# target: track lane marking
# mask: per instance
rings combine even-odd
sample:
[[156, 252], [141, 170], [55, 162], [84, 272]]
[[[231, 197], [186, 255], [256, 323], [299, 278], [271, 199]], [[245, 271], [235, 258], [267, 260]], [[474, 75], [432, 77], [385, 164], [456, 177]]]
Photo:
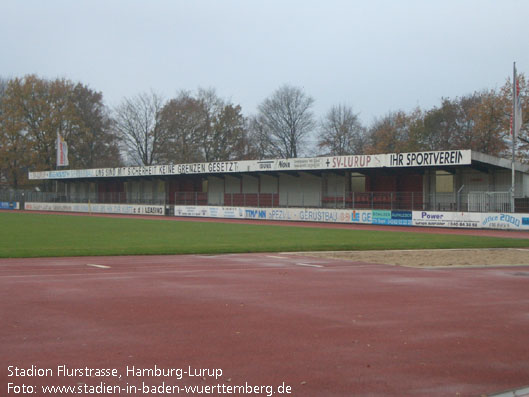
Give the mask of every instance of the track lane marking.
[[94, 267], [103, 269], [107, 269], [111, 268], [110, 266], [94, 264], [86, 264], [86, 266]]
[[491, 394], [487, 395], [490, 397], [515, 397], [519, 396], [521, 397], [529, 395], [529, 386], [527, 386], [519, 389], [515, 389], [503, 392]]
[[295, 263], [295, 265], [300, 266], [311, 267], [322, 268], [325, 266], [312, 264], [300, 263]]
[[[100, 279], [108, 280], [110, 275], [118, 275], [133, 278], [140, 278], [146, 275], [163, 274], [182, 274], [211, 273], [211, 269], [201, 269], [170, 270], [146, 271], [145, 272], [139, 271], [125, 271], [125, 272], [113, 269], [109, 272], [105, 273], [105, 276], [101, 276], [102, 273], [62, 273], [44, 274], [40, 273], [32, 274], [26, 274], [0, 275], [0, 279], [13, 279], [54, 277], [58, 278], [81, 277], [92, 280], [95, 279]], [[286, 267], [281, 264], [266, 267], [261, 266], [245, 268], [236, 267], [223, 269], [217, 269], [214, 271], [223, 272], [230, 272], [234, 271], [241, 272], [262, 271], [268, 269], [283, 269]]]

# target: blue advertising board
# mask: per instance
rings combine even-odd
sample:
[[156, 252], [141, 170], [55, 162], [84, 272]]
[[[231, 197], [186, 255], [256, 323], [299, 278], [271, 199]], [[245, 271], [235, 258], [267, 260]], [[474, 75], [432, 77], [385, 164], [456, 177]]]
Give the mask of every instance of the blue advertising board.
[[408, 226], [412, 225], [412, 211], [390, 210], [373, 210], [373, 216], [372, 223], [380, 225], [391, 225]]
[[18, 202], [0, 202], [0, 209], [10, 209], [8, 210], [18, 209]]

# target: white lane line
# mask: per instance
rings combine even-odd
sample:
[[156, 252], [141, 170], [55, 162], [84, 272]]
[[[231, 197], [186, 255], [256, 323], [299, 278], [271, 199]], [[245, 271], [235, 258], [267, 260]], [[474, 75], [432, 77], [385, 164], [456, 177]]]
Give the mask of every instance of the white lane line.
[[[169, 270], [138, 272], [116, 272], [112, 271], [105, 274], [103, 279], [100, 272], [96, 277], [94, 273], [86, 274], [88, 273], [64, 273], [44, 274], [40, 273], [36, 274], [14, 275], [0, 275], [0, 279], [13, 279], [36, 278], [53, 277], [58, 279], [62, 278], [77, 277], [83, 277], [92, 280], [107, 280], [125, 278], [136, 278], [141, 277], [146, 274], [184, 274], [211, 273], [211, 269], [201, 269], [197, 270]], [[231, 272], [235, 271], [240, 272], [250, 272], [254, 271], [261, 272], [264, 268], [261, 266], [251, 268], [237, 268], [217, 269], [214, 271]], [[270, 266], [269, 269], [285, 268], [284, 264], [278, 265], [276, 266]], [[109, 277], [112, 275], [116, 275], [116, 277]]]
[[494, 394], [489, 394], [490, 397], [515, 397], [519, 396], [521, 397], [529, 395], [529, 386], [522, 388]]
[[107, 269], [112, 267], [104, 265], [92, 264], [87, 264], [87, 266], [89, 266], [98, 268]]
[[272, 258], [283, 259], [290, 259], [285, 257], [279, 256], [277, 256], [267, 255], [268, 258]]
[[325, 266], [311, 264], [301, 263], [295, 263], [295, 265], [309, 267], [323, 268]]

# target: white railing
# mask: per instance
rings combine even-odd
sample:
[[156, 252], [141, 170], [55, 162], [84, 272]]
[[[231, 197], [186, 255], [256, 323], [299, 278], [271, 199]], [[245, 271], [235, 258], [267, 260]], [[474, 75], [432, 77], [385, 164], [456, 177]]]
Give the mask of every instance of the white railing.
[[468, 212], [511, 212], [511, 192], [468, 192]]

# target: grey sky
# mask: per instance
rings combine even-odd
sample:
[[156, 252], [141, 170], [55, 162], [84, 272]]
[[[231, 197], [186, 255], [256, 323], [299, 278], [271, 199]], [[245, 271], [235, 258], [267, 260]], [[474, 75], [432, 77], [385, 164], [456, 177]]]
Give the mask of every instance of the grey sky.
[[517, 61], [519, 71], [528, 74], [529, 64], [529, 0], [475, 1], [382, 1], [292, 0], [128, 1], [124, 0], [58, 1], [0, 0], [0, 76], [9, 78], [34, 73], [47, 78], [64, 77], [81, 82], [103, 93], [107, 104], [114, 107], [124, 97], [152, 89], [169, 99], [182, 89], [215, 88], [220, 96], [241, 105], [246, 116], [255, 113], [258, 104], [284, 83], [300, 86], [315, 99], [315, 113], [319, 118], [334, 104], [343, 103], [352, 106], [366, 124], [390, 111], [434, 107], [442, 97], [457, 97], [480, 89], [500, 87], [512, 72], [512, 62]]

